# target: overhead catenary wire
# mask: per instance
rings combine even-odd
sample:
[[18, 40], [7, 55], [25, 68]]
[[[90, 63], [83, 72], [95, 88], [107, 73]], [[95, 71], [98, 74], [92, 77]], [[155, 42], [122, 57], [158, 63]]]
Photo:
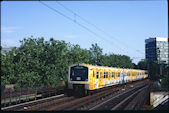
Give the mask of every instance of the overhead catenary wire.
[[[103, 37], [99, 35], [87, 27], [80, 23], [76, 21], [73, 20], [75, 19], [73, 19], [68, 16], [67, 16], [54, 8], [45, 3], [41, 1], [39, 1], [39, 2], [48, 8], [61, 15], [71, 21], [75, 23], [81, 27], [85, 29], [89, 32], [93, 34], [97, 37], [105, 41], [105, 39], [103, 39]], [[119, 47], [119, 49], [123, 51], [123, 52], [127, 52], [126, 51]], [[107, 40], [106, 39], [107, 43], [109, 43], [111, 45], [113, 44], [111, 43]]]
[[[94, 27], [99, 31], [100, 31], [109, 37], [112, 38], [121, 43], [123, 43], [123, 45], [127, 47], [127, 48], [124, 49], [126, 50], [128, 48], [127, 44], [119, 40], [117, 40], [119, 39], [112, 36], [112, 35], [100, 28], [94, 24], [90, 22], [86, 19], [73, 11], [65, 6], [61, 3], [58, 1], [55, 2], [57, 3], [71, 13], [75, 15], [88, 24]], [[145, 54], [137, 50], [134, 50], [137, 52], [141, 54]], [[110, 41], [111, 41], [111, 40], [110, 39]], [[115, 44], [115, 43], [114, 42], [114, 44]]]
[[[71, 13], [76, 17], [76, 16], [80, 18], [82, 20], [88, 24], [92, 26], [99, 31], [100, 31], [109, 37], [114, 38], [117, 42], [118, 40], [118, 39], [112, 36], [111, 35], [100, 28], [96, 26], [96, 25], [90, 22], [86, 19], [73, 11], [62, 4], [58, 1], [55, 2], [57, 3]], [[120, 47], [110, 40], [110, 41], [120, 48], [121, 50], [121, 47]], [[127, 45], [125, 43], [122, 44]], [[125, 47], [125, 51], [126, 53], [126, 49]], [[77, 19], [73, 20], [76, 21], [76, 20]], [[128, 51], [127, 52], [128, 54]]]
[[[81, 19], [85, 22], [94, 27], [98, 30], [110, 37], [116, 39], [114, 40], [121, 41], [116, 38], [112, 36], [108, 33], [100, 28], [94, 24], [90, 22], [86, 19], [73, 11], [70, 9], [66, 7], [58, 1], [56, 1], [57, 3], [68, 11], [72, 13]], [[124, 46], [125, 44], [127, 48], [127, 45], [123, 42]]]

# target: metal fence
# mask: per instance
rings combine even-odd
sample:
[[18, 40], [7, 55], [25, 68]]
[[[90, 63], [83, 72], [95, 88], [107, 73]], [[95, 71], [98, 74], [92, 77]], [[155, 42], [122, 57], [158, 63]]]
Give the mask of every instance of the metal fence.
[[31, 89], [24, 89], [20, 88], [19, 90], [11, 89], [6, 89], [2, 87], [1, 88], [1, 106], [7, 106], [15, 104], [21, 103], [26, 101], [35, 100], [39, 98], [42, 98], [50, 96], [59, 94], [64, 92], [63, 89], [64, 91], [64, 86], [60, 86], [58, 87], [43, 88], [39, 89], [35, 88], [30, 90]]

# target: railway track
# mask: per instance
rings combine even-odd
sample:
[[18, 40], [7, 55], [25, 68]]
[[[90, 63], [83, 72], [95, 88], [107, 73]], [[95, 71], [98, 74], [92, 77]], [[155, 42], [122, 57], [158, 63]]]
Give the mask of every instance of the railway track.
[[2, 93], [1, 91], [1, 107], [4, 107], [11, 106], [26, 102], [33, 100], [41, 99], [42, 98], [48, 97], [56, 95], [61, 94], [64, 92], [65, 87], [56, 87], [54, 88], [46, 88], [34, 90], [28, 90], [18, 91], [12, 92], [8, 92]]
[[[18, 105], [18, 109], [17, 107], [5, 109], [1, 109], [4, 110], [25, 111], [47, 111], [66, 110], [108, 110], [121, 109], [118, 107], [122, 105], [129, 100], [124, 98], [127, 97], [132, 97], [128, 99], [130, 99], [135, 95], [139, 93], [139, 92], [143, 90], [142, 88], [145, 88], [148, 83], [148, 80], [142, 80], [144, 81], [140, 81], [129, 84], [126, 84], [125, 88], [125, 90], [123, 84], [122, 86], [114, 87], [109, 87], [102, 91], [95, 94], [80, 98], [70, 97], [64, 96], [66, 95], [59, 97], [61, 98], [55, 97], [51, 98], [42, 100], [42, 101], [38, 100], [31, 103], [28, 103], [24, 105]], [[108, 101], [110, 104], [110, 101], [117, 100], [113, 102], [115, 108], [114, 108], [111, 106], [105, 107], [108, 105]], [[122, 102], [123, 104], [118, 104]], [[127, 101], [124, 101], [125, 100]]]
[[[137, 91], [138, 90], [141, 88], [145, 88], [144, 87], [148, 85], [146, 84], [142, 84], [142, 83], [140, 84], [136, 84], [132, 86], [134, 87], [130, 87], [130, 85], [126, 86], [126, 88], [124, 89], [120, 89], [120, 90], [116, 92], [112, 92], [111, 94], [106, 94], [108, 95], [104, 98], [105, 97], [98, 97], [98, 99], [85, 105], [85, 107], [83, 104], [83, 106], [76, 109], [77, 110], [117, 110], [117, 107], [118, 109], [120, 105], [121, 106], [127, 103], [125, 102], [129, 99], [131, 98], [126, 99], [126, 101], [123, 101], [125, 98], [130, 96], [131, 97], [132, 97], [138, 93]], [[136, 91], [137, 93], [135, 93]], [[122, 103], [124, 104], [121, 104]], [[120, 109], [121, 111], [121, 108]]]
[[36, 111], [34, 110], [38, 111], [42, 111], [54, 106], [58, 106], [65, 103], [70, 101], [75, 100], [75, 97], [71, 96], [73, 97], [66, 97], [59, 99], [56, 100], [51, 102], [52, 101], [44, 103], [33, 107], [26, 110], [27, 111]]
[[[123, 86], [120, 87], [118, 87], [110, 88], [104, 91], [97, 93], [93, 95], [88, 96], [80, 98], [77, 98], [71, 101], [67, 102], [64, 103], [59, 105], [55, 105], [47, 107], [47, 109], [43, 109], [43, 110], [48, 111], [66, 110], [90, 110], [91, 106], [93, 106], [93, 102], [95, 105], [99, 105], [97, 104], [101, 102], [99, 101], [105, 101], [105, 98], [111, 98], [109, 97], [110, 95], [113, 96], [113, 94], [117, 94], [118, 92], [120, 93], [121, 91], [124, 92], [124, 90], [121, 90]], [[144, 82], [137, 82], [137, 83], [130, 85], [132, 84], [129, 84], [125, 87], [129, 87], [127, 88], [130, 89], [132, 85], [133, 89], [135, 89], [134, 87], [140, 88], [143, 85], [140, 85]], [[39, 109], [35, 109], [33, 110], [37, 110]]]
[[58, 99], [63, 98], [66, 96], [63, 94], [59, 95], [58, 95], [46, 98], [41, 99], [28, 102], [15, 105], [2, 108], [1, 109], [1, 110], [10, 111], [20, 111], [28, 109], [33, 107], [34, 106], [38, 105], [39, 103], [43, 103]]
[[130, 99], [136, 95], [141, 91], [147, 88], [149, 86], [143, 85], [145, 86], [139, 86], [135, 88], [130, 89], [126, 91], [122, 92], [119, 94], [115, 95], [108, 99], [103, 102], [101, 102], [95, 106], [90, 108], [89, 110], [123, 110], [123, 108], [127, 103], [128, 101], [129, 103]]

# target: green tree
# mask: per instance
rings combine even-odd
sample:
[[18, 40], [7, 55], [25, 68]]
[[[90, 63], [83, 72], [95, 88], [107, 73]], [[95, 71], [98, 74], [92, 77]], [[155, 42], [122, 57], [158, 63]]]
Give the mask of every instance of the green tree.
[[110, 54], [108, 55], [106, 54], [103, 56], [102, 65], [113, 67], [126, 68], [133, 68], [133, 64], [131, 59], [130, 58], [130, 57], [124, 55], [120, 55]]
[[102, 60], [102, 56], [103, 52], [102, 51], [103, 49], [99, 47], [97, 43], [93, 44], [92, 45], [92, 46], [89, 51], [90, 51], [91, 56], [90, 63], [94, 65], [101, 65], [102, 61], [100, 60]]
[[147, 70], [148, 68], [148, 64], [147, 60], [141, 60], [143, 61], [139, 61], [137, 66], [138, 66], [139, 69]]
[[163, 76], [161, 81], [161, 85], [163, 89], [167, 89], [168, 91], [169, 86], [169, 82], [168, 84], [169, 78], [169, 66], [167, 65], [165, 65], [163, 69]]
[[27, 88], [31, 88], [54, 87], [60, 85], [60, 81], [62, 80], [67, 81], [68, 73], [68, 67], [73, 64], [82, 63], [97, 65], [101, 65], [115, 67], [129, 68], [133, 68], [133, 64], [131, 59], [127, 56], [123, 55], [107, 54], [103, 55], [102, 48], [100, 48], [97, 44], [92, 44], [92, 46], [89, 50], [85, 49], [83, 49], [78, 45], [73, 45], [62, 40], [61, 41], [57, 40], [52, 39], [51, 37], [49, 41], [45, 41], [43, 37], [41, 38], [35, 38], [31, 37], [29, 38], [25, 38], [19, 42], [22, 44], [17, 48], [13, 48], [12, 50], [8, 52], [3, 55], [1, 53], [1, 85], [12, 84], [16, 84], [17, 87]]

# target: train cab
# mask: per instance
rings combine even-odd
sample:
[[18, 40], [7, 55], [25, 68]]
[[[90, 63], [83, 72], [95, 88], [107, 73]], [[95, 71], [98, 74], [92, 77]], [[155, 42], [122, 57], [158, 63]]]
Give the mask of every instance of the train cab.
[[71, 89], [74, 93], [78, 93], [78, 94], [82, 93], [82, 94], [86, 93], [86, 90], [84, 90], [89, 88], [88, 79], [89, 79], [88, 75], [89, 71], [87, 66], [78, 64], [77, 65], [73, 65], [69, 67], [69, 71], [68, 82], [68, 89]]

